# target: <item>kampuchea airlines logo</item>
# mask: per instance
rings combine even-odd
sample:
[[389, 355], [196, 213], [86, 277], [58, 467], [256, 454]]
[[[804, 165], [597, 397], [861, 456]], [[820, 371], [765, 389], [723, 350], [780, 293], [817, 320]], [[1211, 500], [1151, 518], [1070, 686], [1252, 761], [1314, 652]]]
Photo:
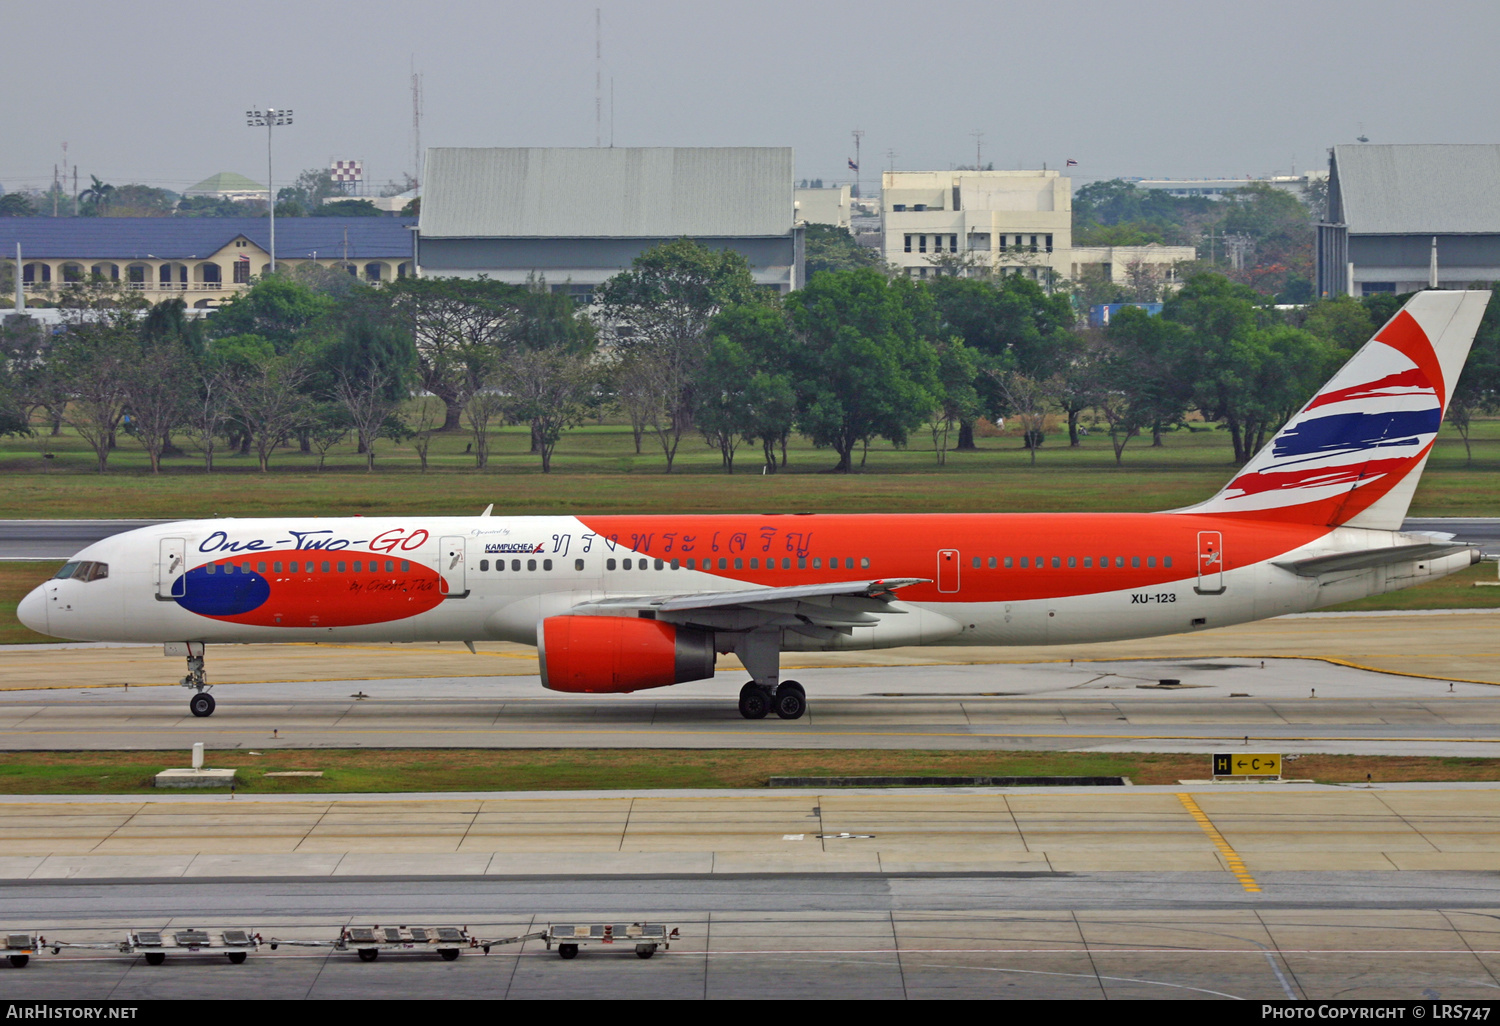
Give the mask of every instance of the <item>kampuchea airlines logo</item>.
[[1312, 502], [1384, 482], [1381, 493], [1416, 466], [1437, 435], [1443, 415], [1444, 394], [1441, 371], [1429, 341], [1414, 321], [1404, 313], [1354, 358], [1278, 433], [1271, 446], [1259, 453], [1227, 487], [1221, 497], [1239, 509], [1261, 509]]

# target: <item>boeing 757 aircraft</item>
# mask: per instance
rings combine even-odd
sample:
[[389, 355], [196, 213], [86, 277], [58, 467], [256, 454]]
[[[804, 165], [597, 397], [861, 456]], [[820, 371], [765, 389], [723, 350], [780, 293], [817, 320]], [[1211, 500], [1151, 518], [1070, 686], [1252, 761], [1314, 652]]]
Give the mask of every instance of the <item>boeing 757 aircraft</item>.
[[164, 643], [166, 654], [186, 656], [192, 713], [208, 717], [216, 705], [204, 670], [207, 644], [329, 641], [511, 641], [538, 646], [543, 686], [567, 692], [627, 692], [712, 677], [718, 655], [734, 653], [751, 676], [738, 695], [743, 717], [798, 719], [807, 707], [802, 685], [779, 677], [782, 651], [872, 649], [896, 646], [1073, 644], [1196, 631], [1322, 607], [1415, 584], [1463, 569], [1478, 559], [1478, 550], [1437, 537], [1398, 532], [1490, 295], [1485, 291], [1426, 291], [1415, 296], [1214, 497], [1189, 508], [1153, 514], [706, 515], [322, 518], [282, 517], [188, 521], [130, 531], [90, 545], [21, 601], [18, 617], [35, 631], [73, 640]]

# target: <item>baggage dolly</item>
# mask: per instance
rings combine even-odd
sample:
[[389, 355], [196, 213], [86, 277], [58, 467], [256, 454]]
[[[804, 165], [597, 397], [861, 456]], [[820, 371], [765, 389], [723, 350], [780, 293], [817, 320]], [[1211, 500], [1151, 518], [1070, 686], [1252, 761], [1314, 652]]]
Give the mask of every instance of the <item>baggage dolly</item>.
[[670, 940], [681, 937], [679, 929], [674, 928], [669, 932], [664, 925], [635, 923], [627, 924], [549, 925], [542, 935], [548, 950], [556, 946], [559, 956], [565, 960], [577, 957], [580, 946], [591, 944], [633, 946], [636, 956], [642, 959], [650, 959], [659, 950], [670, 950]]
[[162, 965], [168, 955], [211, 953], [224, 954], [232, 964], [242, 964], [249, 953], [256, 951], [260, 942], [259, 935], [247, 930], [229, 929], [219, 932], [217, 940], [207, 931], [191, 929], [169, 932], [154, 930], [129, 930], [126, 939], [118, 944], [118, 950], [124, 954], [141, 954], [148, 965]]
[[281, 943], [295, 946], [328, 947], [340, 952], [355, 951], [361, 961], [374, 962], [382, 952], [433, 950], [445, 961], [457, 960], [463, 948], [483, 947], [488, 953], [488, 946], [469, 935], [466, 928], [450, 927], [347, 927], [341, 930], [338, 938], [332, 941], [306, 941], [291, 939], [272, 938], [270, 945], [274, 951]]

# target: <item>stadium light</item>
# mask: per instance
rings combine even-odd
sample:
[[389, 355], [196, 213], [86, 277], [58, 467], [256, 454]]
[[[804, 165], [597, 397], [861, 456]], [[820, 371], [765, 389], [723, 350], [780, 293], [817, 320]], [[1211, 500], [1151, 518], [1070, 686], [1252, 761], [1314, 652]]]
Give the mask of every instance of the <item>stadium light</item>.
[[275, 229], [275, 195], [272, 171], [272, 134], [274, 127], [290, 125], [293, 123], [293, 110], [268, 108], [264, 110], [254, 109], [246, 111], [247, 125], [251, 127], [263, 127], [267, 128], [268, 190], [268, 203], [270, 219], [270, 271], [274, 273], [276, 268]]

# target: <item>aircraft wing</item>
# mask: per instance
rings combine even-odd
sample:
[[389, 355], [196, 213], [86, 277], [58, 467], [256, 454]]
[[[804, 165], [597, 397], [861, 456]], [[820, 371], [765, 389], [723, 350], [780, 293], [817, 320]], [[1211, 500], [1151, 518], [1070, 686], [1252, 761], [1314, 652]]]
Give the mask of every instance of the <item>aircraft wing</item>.
[[808, 633], [831, 630], [848, 634], [854, 627], [878, 624], [881, 614], [905, 614], [906, 610], [894, 606], [896, 589], [929, 581], [918, 577], [778, 587], [749, 588], [718, 592], [615, 597], [576, 605], [572, 612], [585, 615], [648, 615], [675, 623], [715, 630], [740, 631], [779, 626], [803, 630]]

